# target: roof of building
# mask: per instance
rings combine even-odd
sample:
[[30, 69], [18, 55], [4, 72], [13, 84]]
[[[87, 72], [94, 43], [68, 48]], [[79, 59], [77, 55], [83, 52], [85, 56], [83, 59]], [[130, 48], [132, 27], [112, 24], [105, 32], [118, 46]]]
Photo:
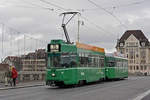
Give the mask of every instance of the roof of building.
[[46, 53], [45, 49], [38, 49], [34, 52], [31, 52], [24, 56], [23, 58], [28, 59], [45, 59], [46, 55]]
[[20, 57], [16, 56], [7, 56], [4, 61], [5, 62], [7, 60], [12, 61], [12, 62], [20, 60]]
[[[148, 40], [144, 34], [141, 30], [127, 30], [122, 36], [119, 41], [120, 44], [122, 42], [123, 44], [126, 39], [127, 41], [127, 39], [131, 34], [135, 36], [140, 42], [145, 42], [146, 44], [144, 45], [148, 46], [149, 45], [149, 41]], [[118, 47], [118, 42], [117, 45]]]
[[139, 40], [148, 40], [145, 36], [143, 32], [140, 30], [127, 30], [122, 36], [120, 39], [120, 41], [124, 41], [125, 40], [132, 34]]

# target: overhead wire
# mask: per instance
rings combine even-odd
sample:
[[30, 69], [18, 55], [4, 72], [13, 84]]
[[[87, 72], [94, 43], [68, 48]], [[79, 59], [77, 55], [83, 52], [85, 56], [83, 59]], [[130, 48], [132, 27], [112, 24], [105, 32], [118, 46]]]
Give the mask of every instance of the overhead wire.
[[[119, 23], [125, 27], [127, 26], [124, 26], [124, 25], [117, 17], [107, 10], [99, 5], [98, 5], [92, 1], [91, 0], [87, 0], [92, 3], [97, 7], [103, 10], [112, 16], [118, 21], [119, 21]], [[39, 0], [42, 2], [50, 5], [64, 11], [65, 11], [70, 9], [67, 9], [56, 4], [49, 2], [45, 0]], [[42, 9], [44, 8], [45, 9], [49, 9], [49, 8], [41, 6], [41, 5], [34, 4], [30, 2], [30, 4], [29, 2], [27, 3], [32, 5], [32, 6], [39, 7]], [[92, 22], [93, 25], [97, 27], [99, 29], [105, 32], [109, 33], [111, 32], [108, 32], [104, 29], [98, 25], [96, 25], [96, 24]], [[90, 9], [78, 9], [76, 10], [81, 11], [90, 10]], [[142, 1], [133, 3], [134, 4], [138, 4], [142, 2]], [[84, 17], [85, 20], [86, 18], [87, 21], [91, 23], [89, 20], [88, 21], [87, 18]], [[53, 10], [55, 9], [50, 9]], [[146, 0], [142, 0], [144, 1]], [[71, 10], [73, 10], [72, 8]], [[93, 10], [94, 10], [95, 9], [93, 9]], [[91, 9], [91, 10], [92, 10], [92, 9]]]
[[[60, 9], [61, 10], [65, 10], [63, 11], [69, 10], [65, 8], [50, 2], [49, 2], [45, 0], [40, 0], [40, 1], [53, 6]], [[123, 23], [115, 16], [110, 12], [105, 9], [101, 7], [101, 9], [102, 9], [117, 19], [120, 23], [121, 24]], [[43, 8], [46, 9], [48, 9], [40, 5], [34, 4], [30, 2], [31, 3], [27, 2], [25, 3], [27, 3], [37, 7], [39, 7], [43, 9]], [[95, 24], [94, 23], [95, 26], [100, 28], [100, 29], [104, 31], [104, 29]], [[88, 0], [89, 1], [93, 3], [92, 1]], [[50, 9], [53, 10], [55, 9]], [[78, 10], [80, 10], [79, 8]], [[98, 6], [98, 5], [97, 4], [97, 6]], [[83, 9], [82, 8], [82, 10], [83, 10]], [[84, 18], [85, 18], [85, 17], [84, 16]], [[87, 20], [87, 19], [86, 18], [86, 20]], [[91, 23], [91, 22], [90, 21], [90, 23]]]
[[45, 0], [39, 0], [42, 2], [50, 5], [54, 7], [59, 8], [59, 10], [65, 10], [63, 11], [69, 10], [65, 8], [55, 4], [47, 1]]
[[[101, 9], [109, 14], [115, 18], [120, 24], [126, 28], [126, 27], [119, 18], [109, 11], [94, 2], [90, 0], [87, 0], [90, 2], [95, 5], [98, 9]], [[50, 5], [54, 7], [58, 8], [58, 10], [66, 11], [71, 10], [75, 10], [73, 9], [67, 9], [58, 5], [44, 0], [39, 0], [42, 2]], [[98, 29], [102, 30], [104, 32], [109, 33], [111, 33], [105, 30], [105, 29], [98, 25], [93, 22], [92, 22], [88, 19], [87, 18], [82, 16], [83, 20], [84, 18], [85, 20], [93, 25]], [[39, 5], [29, 2], [27, 3], [33, 6], [30, 8], [35, 7], [39, 7], [41, 9], [45, 9], [53, 11], [55, 10], [52, 8], [46, 7], [42, 7], [44, 6]], [[129, 4], [125, 5], [124, 6], [135, 5], [140, 4], [146, 1], [147, 0], [141, 0], [143, 1], [139, 1]], [[75, 9], [79, 11], [96, 10], [96, 8], [94, 9]], [[12, 29], [15, 31], [17, 30], [13, 28], [9, 28]], [[15, 33], [19, 34], [22, 32], [17, 32]], [[119, 6], [114, 6], [115, 8]], [[24, 7], [26, 6], [21, 6]], [[29, 8], [31, 7], [26, 7]], [[120, 5], [122, 6], [124, 5], [122, 5]]]
[[[47, 1], [45, 0], [40, 0], [41, 2], [49, 4], [55, 7], [58, 7], [60, 11], [61, 9], [65, 10], [72, 11], [70, 10], [75, 11], [75, 10], [78, 11], [83, 12], [88, 11], [92, 11], [99, 10], [99, 8], [95, 8], [89, 9], [85, 8], [79, 9], [67, 9], [58, 5], [55, 4]], [[32, 6], [18, 5], [17, 6], [16, 4], [12, 6], [27, 8], [36, 8], [34, 7], [38, 8], [39, 6], [40, 9], [44, 9], [51, 10], [52, 11], [56, 9], [53, 8], [45, 7], [31, 2], [22, 0], [26, 3], [32, 5]], [[103, 7], [106, 9], [114, 9], [124, 7], [135, 5], [136, 5], [146, 2], [144, 1], [149, 1], [147, 0], [143, 0], [141, 1], [137, 1], [130, 3], [121, 5], [120, 3], [119, 6], [113, 6], [109, 7], [111, 6], [107, 7]]]
[[[83, 30], [86, 31], [85, 33], [89, 32], [89, 29], [92, 28], [87, 26], [87, 25], [82, 26], [84, 27]], [[93, 43], [93, 39], [92, 41], [87, 40], [86, 43], [92, 43]], [[101, 36], [97, 42], [100, 42], [102, 37]], [[101, 34], [101, 31], [100, 30], [96, 28], [96, 31], [99, 31]], [[81, 41], [84, 43], [86, 41]], [[94, 41], [97, 39], [95, 37], [95, 40]], [[99, 35], [96, 36], [99, 37]], [[82, 37], [83, 36], [79, 37], [82, 38]], [[86, 34], [86, 36], [87, 36], [87, 35]], [[90, 35], [90, 37], [91, 37], [91, 36]], [[87, 41], [88, 41], [89, 42], [87, 42]], [[94, 43], [95, 43], [96, 42], [94, 42]]]
[[[53, 11], [54, 9], [53, 8], [49, 8], [49, 7], [44, 7], [40, 5], [28, 1], [25, 1], [25, 0], [21, 0], [21, 3], [23, 1], [24, 3], [31, 5], [31, 6], [26, 6], [26, 5], [19, 5], [19, 3], [18, 2], [15, 3], [13, 2], [15, 4], [9, 5], [13, 7], [22, 7], [22, 8], [40, 8], [40, 9], [47, 9], [47, 10], [50, 10]], [[5, 4], [0, 4], [0, 5], [4, 6]], [[7, 3], [6, 3], [7, 4]]]
[[[115, 35], [114, 34], [108, 31], [107, 31], [103, 28], [98, 25], [97, 25], [94, 23], [90, 21], [86, 18], [82, 17], [83, 18], [90, 24], [95, 26], [95, 28], [95, 29], [92, 29], [95, 30], [96, 28], [96, 32], [97, 30], [99, 33], [97, 34], [98, 33], [94, 34], [97, 36], [95, 37], [100, 37], [96, 39], [96, 38], [93, 40], [91, 41], [87, 40], [90, 41], [86, 43], [91, 43], [89, 44], [94, 43], [101, 42], [101, 39], [102, 41], [104, 34], [106, 38], [106, 36], [110, 37], [111, 35]], [[90, 28], [92, 27], [90, 27], [85, 24], [84, 24], [83, 28], [84, 26], [88, 31]], [[100, 33], [101, 33], [101, 35], [100, 35], [98, 34]], [[106, 33], [107, 33], [107, 34], [106, 35]], [[100, 40], [97, 40], [98, 39]]]
[[[107, 33], [111, 33], [105, 30], [105, 29], [91, 21], [87, 18], [83, 16], [81, 16], [81, 17], [90, 23], [94, 25], [97, 29]], [[59, 10], [65, 11], [67, 11], [69, 10], [58, 5], [50, 3], [51, 2], [45, 2], [45, 1], [46, 0], [39, 0], [44, 2], [47, 3], [45, 4], [49, 4], [59, 8], [63, 8]]]
[[98, 10], [98, 8], [92, 9], [85, 9], [87, 8], [79, 9], [70, 9], [69, 7], [69, 9], [58, 5], [54, 3], [52, 3], [48, 1], [44, 0], [39, 0], [42, 2], [50, 5], [59, 9], [59, 10], [68, 11], [81, 11], [79, 12], [89, 11]]
[[[87, 21], [92, 24], [97, 28], [103, 31], [104, 32], [109, 33], [111, 33], [105, 30], [105, 29], [91, 21], [85, 17], [81, 16], [81, 17]], [[67, 9], [55, 4], [53, 4], [44, 0], [39, 0], [42, 1], [48, 4], [52, 5], [56, 7], [61, 8], [60, 10], [66, 11], [70, 9]], [[115, 15], [111, 15], [114, 17], [119, 21], [121, 25], [122, 25], [125, 27], [127, 26], [124, 26], [124, 24], [122, 24], [122, 23]], [[110, 13], [108, 14], [112, 14], [112, 13], [106, 10], [108, 12]], [[78, 9], [79, 11], [81, 10], [79, 9]], [[72, 8], [71, 10], [73, 10]], [[104, 9], [104, 8], [103, 7], [103, 9]], [[94, 10], [94, 9], [93, 8], [93, 10]]]
[[143, 0], [141, 1], [136, 1], [131, 3], [123, 4], [119, 4], [118, 6], [114, 6], [104, 7], [106, 9], [117, 9], [130, 6], [139, 5], [149, 0]]
[[14, 5], [13, 7], [28, 8], [32, 9], [37, 8], [35, 9], [39, 8], [40, 9], [53, 11], [54, 9], [53, 8], [45, 7], [40, 7], [36, 6], [38, 7], [34, 6], [30, 6], [18, 5]]
[[[93, 22], [89, 21], [90, 20], [85, 17], [81, 16], [81, 17], [90, 23], [94, 25], [98, 28], [105, 32], [109, 33], [111, 33], [107, 31]], [[58, 5], [56, 6], [57, 5], [55, 4], [52, 5], [55, 5], [56, 8], [57, 7], [62, 8], [62, 10], [67, 11], [65, 10], [69, 10]], [[45, 0], [41, 0], [39, 1], [44, 1], [44, 2], [51, 5], [52, 3], [48, 2], [45, 2]]]
[[121, 25], [125, 28], [127, 28], [127, 26], [123, 24], [121, 20], [116, 16], [112, 13], [107, 10], [94, 2], [90, 0], [88, 0], [89, 2], [99, 8], [107, 13], [116, 19], [120, 24]]
[[143, 0], [141, 1], [136, 1], [132, 3], [121, 5], [120, 6], [120, 7], [125, 6], [127, 6], [138, 5], [145, 2], [146, 1], [148, 0]]
[[24, 0], [22, 1], [33, 6], [34, 7], [40, 7], [38, 8], [49, 10], [54, 11], [54, 9], [53, 8], [45, 7], [42, 6], [31, 2], [28, 2]]
[[87, 18], [83, 16], [80, 17], [86, 20], [86, 21], [93, 25], [98, 29], [99, 29], [104, 32], [109, 33], [111, 32], [105, 30], [105, 29], [91, 21]]
[[[5, 26], [7, 25], [1, 22], [3, 25], [3, 32], [5, 28], [5, 34], [7, 29], [8, 30], [10, 34], [9, 41], [10, 39], [10, 46], [12, 50], [12, 44], [13, 46], [12, 42], [15, 42], [13, 43], [17, 42], [18, 52], [19, 55], [19, 53], [22, 49], [22, 46], [19, 50], [19, 44], [18, 43], [20, 39], [23, 40], [24, 40], [24, 42], [28, 42], [23, 39], [26, 39], [25, 37], [31, 37], [29, 38], [33, 40], [39, 41], [39, 43], [48, 44], [48, 41], [35, 38], [28, 35], [24, 33], [20, 32], [15, 29], [14, 30], [11, 26], [11, 28], [7, 26]], [[5, 55], [4, 54], [4, 45], [2, 45], [3, 46], [2, 49], [2, 53], [3, 51], [2, 55], [3, 53], [1, 60], [3, 60], [4, 56], [7, 56], [6, 55], [6, 54], [11, 55], [16, 53], [13, 53], [17, 51], [16, 49], [12, 51], [13, 50], [6, 52], [6, 51], [5, 49]], [[11, 39], [13, 38], [12, 35], [13, 37], [12, 33], [18, 35], [24, 35], [25, 36], [24, 38], [16, 39]], [[24, 44], [24, 49], [28, 49], [29, 48], [25, 48], [25, 43]], [[2, 44], [4, 41], [5, 40], [2, 40]], [[4, 36], [1, 37], [4, 38]]]

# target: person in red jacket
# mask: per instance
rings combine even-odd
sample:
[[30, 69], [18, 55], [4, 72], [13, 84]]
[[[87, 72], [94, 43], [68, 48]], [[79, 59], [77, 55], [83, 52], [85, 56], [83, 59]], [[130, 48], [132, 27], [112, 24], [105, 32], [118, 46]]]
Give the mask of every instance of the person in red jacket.
[[14, 66], [13, 68], [12, 66], [12, 73], [13, 85], [16, 86], [16, 79], [18, 75], [17, 71]]

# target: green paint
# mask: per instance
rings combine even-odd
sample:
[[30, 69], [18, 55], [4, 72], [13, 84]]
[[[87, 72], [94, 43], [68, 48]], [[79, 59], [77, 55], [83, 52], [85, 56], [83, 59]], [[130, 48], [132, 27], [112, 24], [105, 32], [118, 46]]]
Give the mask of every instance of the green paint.
[[[106, 78], [121, 78], [128, 77], [128, 70], [127, 66], [125, 67], [119, 67], [117, 66], [109, 67], [108, 62], [111, 61], [122, 61], [127, 62], [127, 60], [125, 59], [111, 57], [107, 57], [106, 58], [105, 53], [101, 52], [93, 52], [95, 51], [81, 49], [76, 47], [76, 45], [72, 44], [68, 44], [66, 43], [62, 40], [52, 40], [50, 44], [56, 45], [54, 44], [59, 44], [61, 48], [60, 52], [47, 52], [48, 56], [48, 60], [46, 74], [46, 82], [51, 81], [62, 82], [66, 85], [74, 84], [78, 84], [80, 80], [88, 82], [91, 82]], [[97, 57], [104, 57], [104, 66], [98, 65], [94, 66], [90, 66], [90, 60], [91, 62], [93, 58], [86, 60], [89, 62], [88, 66], [82, 66], [79, 61], [81, 59], [78, 55], [82, 55], [90, 57], [90, 55], [93, 55]], [[56, 66], [55, 62], [52, 62], [51, 59], [53, 57], [59, 57], [60, 61], [59, 66], [55, 67]], [[64, 55], [64, 57], [68, 55], [72, 55], [67, 58], [68, 57], [64, 58], [69, 60], [66, 60], [68, 65], [65, 65], [63, 61], [62, 63], [62, 59], [61, 56]], [[76, 66], [71, 66], [71, 61], [75, 61], [74, 62]], [[73, 56], [75, 56], [74, 58], [70, 58]], [[98, 59], [100, 58], [95, 58]]]

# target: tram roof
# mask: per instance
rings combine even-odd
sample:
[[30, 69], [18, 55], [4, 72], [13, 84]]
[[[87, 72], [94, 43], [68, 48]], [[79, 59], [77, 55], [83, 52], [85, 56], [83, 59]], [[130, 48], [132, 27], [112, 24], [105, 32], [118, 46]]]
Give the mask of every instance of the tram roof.
[[116, 55], [113, 53], [106, 53], [106, 55], [105, 53], [106, 57], [112, 57], [116, 58], [123, 59], [127, 60], [126, 56], [125, 58], [124, 55]]
[[94, 46], [81, 43], [77, 42], [76, 43], [77, 48], [79, 48], [93, 51], [98, 52], [105, 53], [105, 52], [104, 48], [102, 48]]

